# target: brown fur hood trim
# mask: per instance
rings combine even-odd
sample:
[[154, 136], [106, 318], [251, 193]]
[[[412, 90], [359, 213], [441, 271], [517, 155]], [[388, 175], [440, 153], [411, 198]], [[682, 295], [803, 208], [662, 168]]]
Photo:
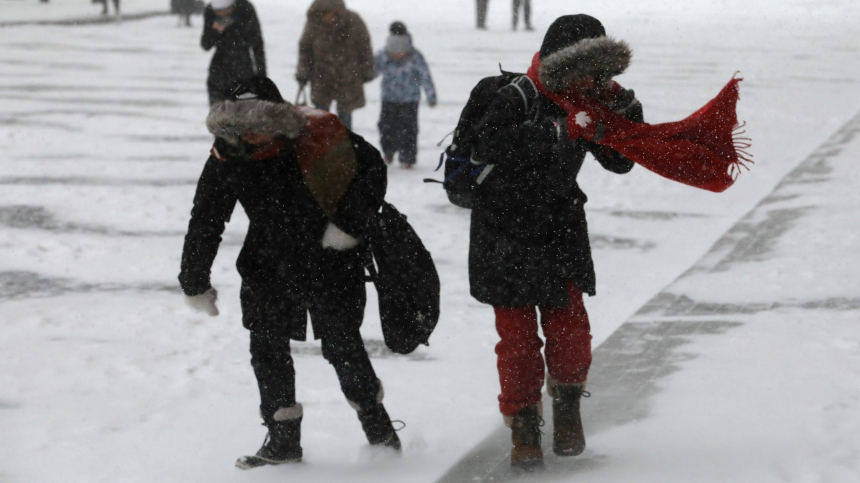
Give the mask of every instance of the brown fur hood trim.
[[590, 76], [600, 77], [607, 79], [618, 75], [624, 72], [630, 64], [632, 55], [632, 50], [626, 42], [604, 36], [602, 37], [585, 39], [541, 59], [539, 74], [540, 81], [547, 90], [557, 93], [564, 91], [573, 81]]
[[232, 144], [238, 144], [240, 135], [248, 133], [280, 135], [295, 139], [308, 122], [298, 108], [288, 103], [277, 103], [253, 99], [239, 101], [219, 101], [212, 105], [206, 123], [209, 132], [218, 137], [224, 139]]

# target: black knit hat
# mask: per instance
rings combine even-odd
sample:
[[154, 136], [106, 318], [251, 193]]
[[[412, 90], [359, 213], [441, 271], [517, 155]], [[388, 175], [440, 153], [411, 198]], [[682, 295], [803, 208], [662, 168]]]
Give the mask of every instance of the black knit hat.
[[605, 29], [599, 20], [588, 15], [582, 14], [568, 15], [557, 18], [548, 29], [545, 35], [540, 51], [540, 57], [541, 59], [551, 54], [576, 43], [584, 39], [601, 37], [606, 35]]
[[407, 35], [408, 33], [406, 25], [400, 21], [395, 21], [390, 25], [389, 30], [391, 35]]
[[257, 76], [240, 82], [232, 89], [227, 100], [238, 101], [253, 99], [276, 103], [285, 103], [277, 87], [270, 78]]

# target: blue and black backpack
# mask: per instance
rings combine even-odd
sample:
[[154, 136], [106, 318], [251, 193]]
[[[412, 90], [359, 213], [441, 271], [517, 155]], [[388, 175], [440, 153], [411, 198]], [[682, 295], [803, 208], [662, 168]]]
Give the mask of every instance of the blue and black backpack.
[[[511, 85], [521, 94], [528, 112], [539, 94], [531, 80], [525, 75], [502, 71], [501, 75], [484, 78], [472, 89], [466, 105], [460, 115], [452, 142], [440, 156], [438, 171], [444, 164], [444, 180], [441, 181], [450, 202], [464, 208], [472, 208], [474, 204], [475, 192], [495, 166], [490, 163], [477, 161], [473, 157], [473, 148], [476, 127], [500, 90]], [[428, 178], [424, 182], [440, 182], [434, 179]]]

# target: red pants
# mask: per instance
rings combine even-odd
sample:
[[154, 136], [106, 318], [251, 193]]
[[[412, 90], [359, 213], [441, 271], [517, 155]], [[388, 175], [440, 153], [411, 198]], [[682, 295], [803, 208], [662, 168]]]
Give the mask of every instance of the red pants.
[[[537, 313], [534, 307], [494, 307], [496, 318], [496, 327], [501, 340], [496, 346], [497, 362], [502, 392], [499, 396], [500, 410], [503, 415], [512, 416], [522, 409], [538, 403], [541, 399], [541, 392], [545, 377], [544, 362], [540, 352], [543, 343], [538, 335]], [[540, 308], [541, 324], [546, 341], [546, 365], [551, 377], [562, 384], [583, 384], [586, 380], [591, 361], [591, 340], [589, 320], [583, 303], [582, 293], [575, 285], [568, 283], [569, 306], [565, 308]]]

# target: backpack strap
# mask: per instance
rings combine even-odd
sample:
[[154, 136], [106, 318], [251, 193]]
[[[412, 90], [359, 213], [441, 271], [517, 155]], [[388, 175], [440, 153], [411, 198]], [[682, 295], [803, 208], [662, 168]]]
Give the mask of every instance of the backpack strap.
[[533, 81], [527, 75], [520, 75], [512, 80], [506, 87], [511, 86], [519, 93], [523, 100], [526, 112], [529, 112], [535, 100], [537, 99], [539, 92]]

